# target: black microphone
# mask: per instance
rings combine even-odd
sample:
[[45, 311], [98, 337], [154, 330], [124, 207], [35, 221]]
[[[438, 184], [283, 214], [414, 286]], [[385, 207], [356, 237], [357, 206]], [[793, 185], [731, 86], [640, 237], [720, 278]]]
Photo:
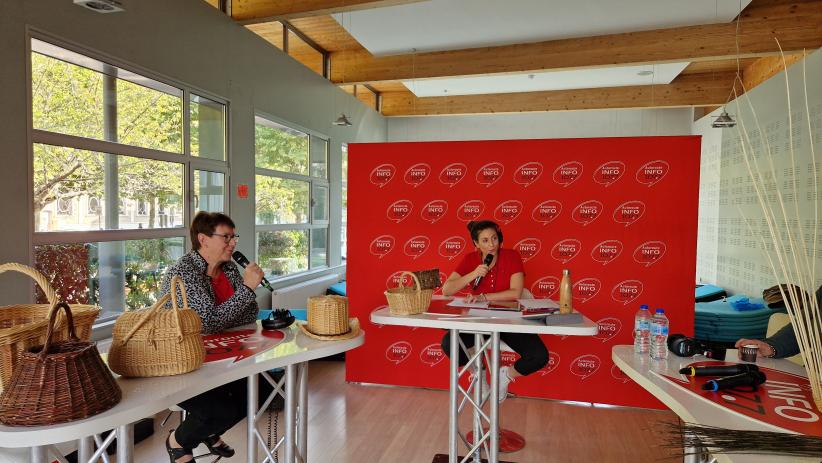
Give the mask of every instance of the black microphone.
[[690, 366], [679, 369], [679, 374], [685, 374], [691, 376], [725, 376], [738, 375], [743, 373], [758, 372], [759, 370], [758, 366], [750, 364], [737, 364], [733, 365], [703, 366]]
[[708, 381], [702, 386], [702, 390], [713, 391], [731, 389], [741, 386], [750, 386], [755, 391], [759, 385], [764, 383], [767, 380], [765, 374], [760, 371], [753, 371], [749, 372]]
[[[493, 254], [488, 254], [485, 258], [483, 264], [487, 266], [489, 266], [493, 260], [494, 256]], [[478, 287], [483, 278], [482, 276], [478, 276], [475, 280], [473, 284], [474, 288]]]
[[[234, 251], [232, 255], [233, 259], [235, 260], [237, 264], [244, 268], [249, 264], [249, 260], [239, 251]], [[272, 292], [274, 291], [270, 284], [264, 276], [260, 284], [267, 289]]]

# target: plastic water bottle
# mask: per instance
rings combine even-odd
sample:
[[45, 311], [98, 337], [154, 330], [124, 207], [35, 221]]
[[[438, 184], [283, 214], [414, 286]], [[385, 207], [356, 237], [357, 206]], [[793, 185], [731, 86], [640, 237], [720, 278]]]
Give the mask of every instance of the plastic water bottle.
[[641, 305], [635, 316], [634, 337], [634, 349], [635, 353], [648, 354], [650, 345], [650, 326], [651, 316], [647, 305]]
[[669, 330], [669, 322], [664, 313], [664, 309], [658, 308], [651, 319], [651, 329], [650, 356], [654, 359], [668, 359], [667, 339]]

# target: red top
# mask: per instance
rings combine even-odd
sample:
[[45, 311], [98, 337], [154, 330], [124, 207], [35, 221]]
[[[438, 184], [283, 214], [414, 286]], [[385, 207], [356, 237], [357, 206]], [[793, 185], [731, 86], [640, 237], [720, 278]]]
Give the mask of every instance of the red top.
[[224, 272], [220, 270], [217, 276], [211, 279], [211, 284], [215, 294], [215, 305], [220, 305], [229, 299], [234, 293], [234, 289]]
[[[496, 263], [482, 280], [477, 288], [473, 289], [473, 281], [467, 286], [472, 294], [481, 294], [494, 293], [510, 289], [510, 279], [512, 275], [520, 272], [524, 273], [523, 262], [518, 252], [514, 250], [501, 248], [498, 254]], [[478, 251], [467, 254], [458, 265], [454, 271], [462, 276], [469, 274], [478, 266], [482, 263], [482, 259], [481, 252]]]

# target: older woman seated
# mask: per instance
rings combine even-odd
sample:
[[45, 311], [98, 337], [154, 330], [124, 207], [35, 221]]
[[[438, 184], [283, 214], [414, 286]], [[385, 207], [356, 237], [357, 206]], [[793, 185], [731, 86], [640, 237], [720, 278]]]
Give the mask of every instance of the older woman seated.
[[[258, 310], [254, 290], [260, 283], [264, 274], [256, 263], [248, 264], [243, 275], [231, 260], [239, 235], [235, 234], [235, 224], [228, 216], [220, 213], [199, 212], [194, 218], [190, 227], [190, 234], [193, 249], [169, 268], [164, 277], [161, 288], [163, 293], [168, 292], [172, 276], [180, 276], [185, 284], [189, 306], [200, 315], [204, 334], [221, 332], [226, 329], [255, 322]], [[247, 397], [246, 380], [239, 380], [218, 387], [178, 404], [189, 414], [176, 430], [172, 430], [166, 442], [166, 448], [172, 463], [185, 463], [193, 460], [193, 449], [204, 442], [212, 453], [224, 457], [234, 456], [234, 449], [223, 442], [220, 436], [245, 417]], [[267, 397], [272, 388], [267, 381], [260, 381], [261, 397]]]

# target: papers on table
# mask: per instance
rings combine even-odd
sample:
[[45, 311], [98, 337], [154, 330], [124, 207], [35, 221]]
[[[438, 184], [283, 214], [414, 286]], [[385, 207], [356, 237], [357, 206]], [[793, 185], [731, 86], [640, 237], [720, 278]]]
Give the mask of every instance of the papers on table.
[[558, 302], [548, 299], [518, 299], [518, 302], [521, 308], [526, 310], [535, 309], [548, 309], [559, 308]]
[[488, 308], [490, 302], [486, 301], [466, 302], [464, 298], [456, 298], [446, 305], [453, 307], [480, 308]]

